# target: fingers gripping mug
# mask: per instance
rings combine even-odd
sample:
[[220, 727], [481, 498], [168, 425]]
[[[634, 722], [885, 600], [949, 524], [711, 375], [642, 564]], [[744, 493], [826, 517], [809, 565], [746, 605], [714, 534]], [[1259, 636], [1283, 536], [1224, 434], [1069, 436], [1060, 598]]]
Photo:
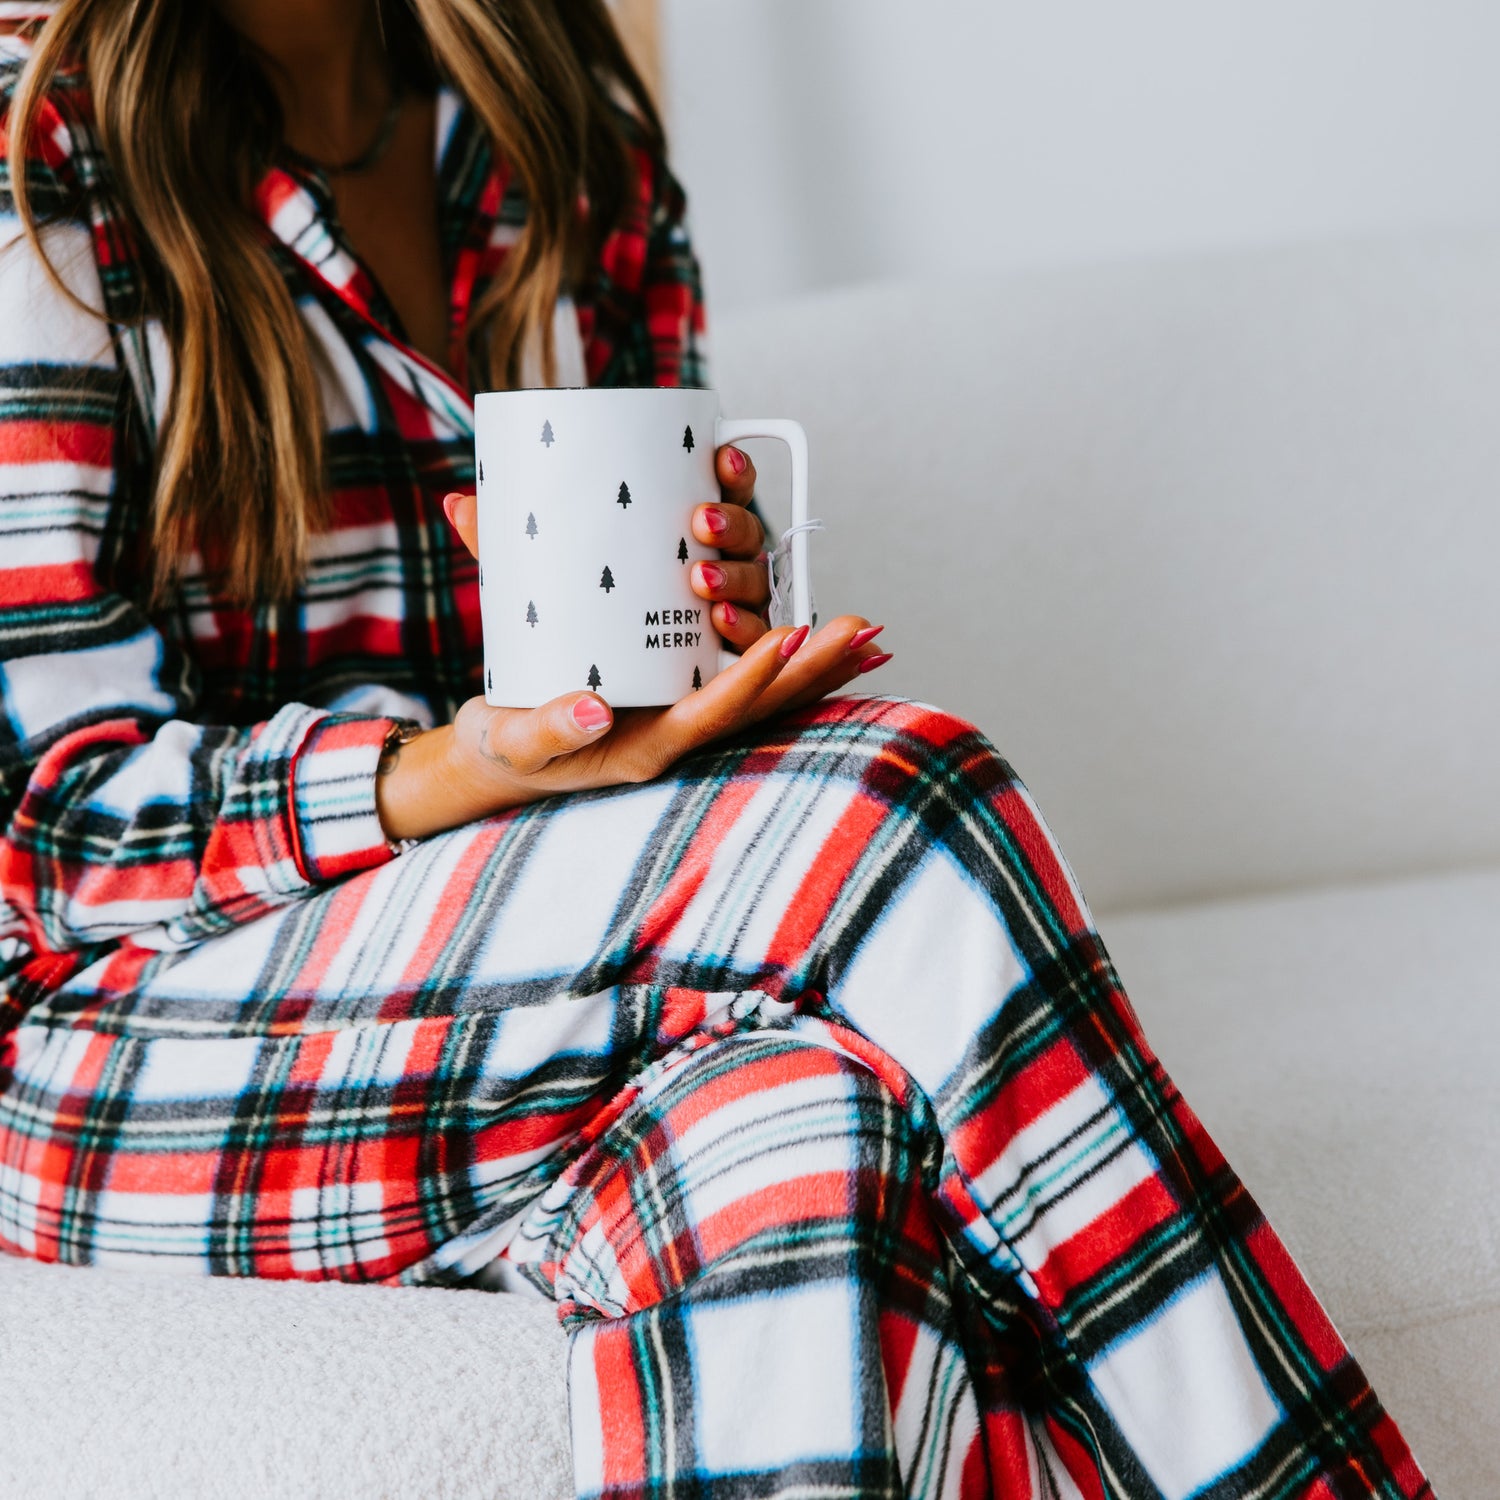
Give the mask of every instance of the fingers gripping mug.
[[479, 562], [487, 703], [497, 706], [535, 707], [573, 689], [592, 689], [615, 707], [671, 704], [708, 682], [720, 670], [722, 641], [709, 616], [710, 604], [690, 587], [690, 564], [720, 554], [691, 535], [693, 508], [720, 497], [714, 462], [718, 446], [750, 437], [778, 438], [790, 448], [792, 477], [792, 623], [811, 623], [811, 592], [806, 558], [808, 522], [807, 443], [802, 426], [789, 420], [724, 420], [715, 391], [663, 388], [569, 388], [480, 393], [475, 406]]

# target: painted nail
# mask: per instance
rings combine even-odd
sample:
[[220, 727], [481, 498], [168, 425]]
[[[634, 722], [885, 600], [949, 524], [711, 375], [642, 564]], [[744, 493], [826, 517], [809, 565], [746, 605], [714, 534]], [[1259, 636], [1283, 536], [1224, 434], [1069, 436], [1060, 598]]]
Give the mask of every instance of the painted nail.
[[862, 628], [854, 633], [847, 644], [848, 649], [855, 649], [871, 640], [884, 628], [882, 624]]
[[736, 475], [744, 474], [748, 461], [744, 453], [731, 445], [726, 449], [730, 467]]
[[728, 529], [729, 519], [723, 510], [715, 506], [705, 506], [704, 515], [705, 523], [710, 531], [716, 535], [721, 535]]
[[857, 669], [859, 673], [865, 673], [875, 669], [892, 659], [893, 653], [882, 653], [863, 659]]
[[722, 588], [726, 584], [728, 575], [724, 569], [712, 563], [700, 562], [698, 566], [701, 579], [705, 587], [712, 589]]
[[809, 633], [809, 626], [803, 624], [785, 638], [778, 649], [780, 656], [784, 659], [789, 659], [799, 648]]
[[726, 625], [733, 626], [737, 624], [739, 619], [739, 614], [734, 605], [726, 601], [722, 603], [723, 619]]
[[575, 701], [571, 711], [574, 721], [582, 730], [594, 732], [610, 722], [610, 712], [598, 699], [591, 697], [583, 697]]

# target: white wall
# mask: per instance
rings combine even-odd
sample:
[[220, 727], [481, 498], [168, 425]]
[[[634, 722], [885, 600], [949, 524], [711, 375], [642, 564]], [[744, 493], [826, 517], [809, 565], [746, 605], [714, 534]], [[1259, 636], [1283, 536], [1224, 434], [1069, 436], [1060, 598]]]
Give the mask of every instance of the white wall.
[[1500, 219], [1500, 94], [1493, 77], [1500, 46], [1500, 5], [1488, 0], [949, 0], [664, 0], [667, 91], [677, 167], [687, 184], [712, 308], [826, 285], [981, 265], [1034, 264], [1168, 250], [1324, 237], [1354, 231]]

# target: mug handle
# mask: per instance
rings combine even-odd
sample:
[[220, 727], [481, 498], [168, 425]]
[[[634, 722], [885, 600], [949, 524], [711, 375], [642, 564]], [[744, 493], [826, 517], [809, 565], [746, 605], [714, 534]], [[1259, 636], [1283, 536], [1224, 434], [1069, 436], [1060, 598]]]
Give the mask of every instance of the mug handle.
[[[785, 419], [754, 419], [726, 420], [721, 418], [715, 424], [715, 448], [747, 438], [766, 438], [781, 441], [789, 449], [791, 461], [791, 506], [793, 527], [804, 527], [809, 518], [808, 465], [808, 446], [805, 431], [798, 422]], [[811, 595], [807, 553], [808, 530], [795, 530], [791, 538], [793, 570], [792, 587], [793, 625], [811, 625]]]

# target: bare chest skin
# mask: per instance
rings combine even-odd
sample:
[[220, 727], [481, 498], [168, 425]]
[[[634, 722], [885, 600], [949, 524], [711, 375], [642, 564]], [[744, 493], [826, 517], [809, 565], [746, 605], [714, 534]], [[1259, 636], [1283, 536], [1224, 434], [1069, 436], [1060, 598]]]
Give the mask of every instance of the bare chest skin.
[[438, 230], [436, 165], [434, 159], [435, 103], [429, 98], [413, 95], [406, 99], [389, 147], [373, 167], [363, 172], [330, 177], [338, 215], [350, 244], [375, 277], [400, 318], [412, 346], [450, 374], [448, 342], [449, 311]]

